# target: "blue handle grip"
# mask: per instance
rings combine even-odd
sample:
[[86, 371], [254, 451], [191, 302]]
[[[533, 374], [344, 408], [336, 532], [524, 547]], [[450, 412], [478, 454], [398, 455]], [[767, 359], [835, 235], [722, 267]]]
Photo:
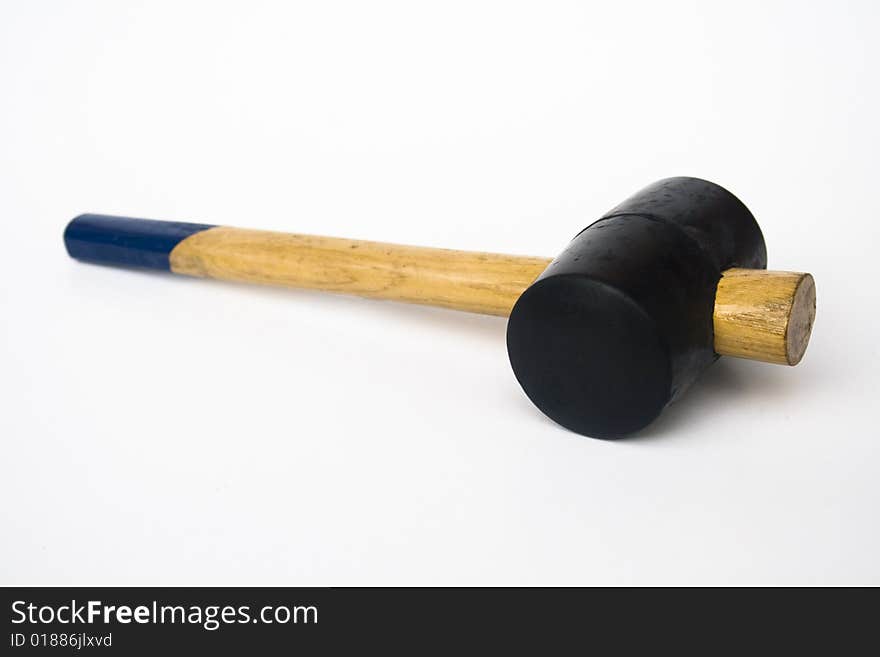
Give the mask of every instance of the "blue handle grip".
[[172, 250], [184, 239], [194, 234], [214, 227], [213, 225], [164, 221], [92, 214], [83, 214], [70, 221], [64, 233], [65, 246], [70, 256], [79, 260], [112, 266], [137, 267], [170, 271], [169, 257]]

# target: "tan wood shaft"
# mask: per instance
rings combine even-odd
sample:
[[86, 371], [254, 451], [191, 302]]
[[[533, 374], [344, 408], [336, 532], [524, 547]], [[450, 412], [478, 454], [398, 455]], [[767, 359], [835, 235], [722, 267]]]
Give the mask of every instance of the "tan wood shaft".
[[322, 290], [375, 298], [437, 306], [484, 314], [507, 316], [520, 295], [550, 263], [549, 259], [398, 245], [367, 241], [222, 227], [215, 227], [188, 237], [176, 246], [169, 257], [173, 273], [228, 280]]
[[815, 316], [816, 302], [814, 279], [810, 274], [802, 273], [743, 269], [729, 269], [724, 272], [717, 289], [714, 312], [714, 342], [716, 353], [780, 364], [795, 365], [801, 361], [808, 344]]
[[[216, 227], [189, 236], [176, 246], [169, 257], [173, 273], [217, 279], [313, 289], [435, 306], [506, 317], [523, 291], [543, 272], [552, 259], [407, 246], [376, 242], [222, 227]], [[727, 270], [719, 285], [714, 318], [716, 350], [719, 354], [793, 365], [800, 361], [807, 344], [815, 310], [814, 287], [810, 275], [758, 270]]]

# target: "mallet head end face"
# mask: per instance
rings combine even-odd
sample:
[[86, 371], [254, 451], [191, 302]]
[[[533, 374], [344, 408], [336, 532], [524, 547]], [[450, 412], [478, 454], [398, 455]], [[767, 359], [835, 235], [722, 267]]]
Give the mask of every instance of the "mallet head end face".
[[529, 288], [517, 302], [508, 325], [507, 342], [511, 365], [525, 393], [538, 408], [557, 423], [580, 434], [598, 438], [617, 438], [641, 429], [655, 419], [669, 401], [671, 388], [670, 354], [652, 318], [633, 300], [618, 290], [586, 276], [567, 275], [547, 278]]

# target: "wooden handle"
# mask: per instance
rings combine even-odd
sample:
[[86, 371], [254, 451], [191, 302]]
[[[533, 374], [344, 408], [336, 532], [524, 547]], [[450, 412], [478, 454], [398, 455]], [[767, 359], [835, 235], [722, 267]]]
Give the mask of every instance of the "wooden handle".
[[800, 362], [808, 345], [816, 310], [815, 282], [810, 274], [733, 268], [725, 271], [717, 287], [714, 311], [714, 343], [716, 352], [720, 354], [794, 366]]
[[[551, 259], [397, 245], [384, 243], [192, 224], [96, 215], [81, 215], [69, 223], [64, 240], [71, 257], [109, 265], [148, 267], [192, 276], [321, 290], [442, 307], [507, 317], [520, 295], [547, 267]], [[714, 311], [715, 349], [719, 354], [795, 366], [806, 349], [815, 314], [815, 287], [810, 274], [731, 269], [725, 272], [718, 285]]]
[[[523, 291], [545, 270], [551, 259], [395, 245], [386, 243], [219, 227], [197, 233], [180, 242], [169, 255], [172, 272], [202, 277], [321, 290], [442, 307], [485, 314], [507, 316]], [[715, 348], [718, 354], [794, 366], [801, 360], [807, 345], [815, 313], [815, 288], [810, 274], [734, 269], [725, 272], [719, 284], [714, 314]]]
[[549, 264], [550, 259], [397, 245], [377, 242], [221, 227], [216, 227], [192, 235], [178, 244], [170, 253], [170, 266], [173, 273], [227, 280], [338, 292], [360, 296], [436, 306], [484, 314], [507, 316], [520, 295]]

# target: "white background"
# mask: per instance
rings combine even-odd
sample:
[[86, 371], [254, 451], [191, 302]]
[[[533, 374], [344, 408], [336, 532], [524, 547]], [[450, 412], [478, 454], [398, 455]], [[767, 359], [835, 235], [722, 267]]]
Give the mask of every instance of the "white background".
[[[880, 584], [880, 432], [877, 428], [878, 313], [877, 274], [880, 166], [880, 6], [875, 2], [312, 2], [51, 2], [0, 1], [0, 441], [0, 584]], [[818, 281], [818, 319], [806, 359], [795, 369], [722, 358], [685, 397], [638, 437], [613, 443], [582, 438], [547, 421], [522, 394], [507, 364], [504, 320], [433, 309], [104, 268], [73, 262], [60, 240], [67, 219], [88, 211], [552, 257], [581, 228], [643, 185], [670, 175], [693, 175], [719, 182], [744, 200], [763, 226], [772, 268], [811, 271]]]

